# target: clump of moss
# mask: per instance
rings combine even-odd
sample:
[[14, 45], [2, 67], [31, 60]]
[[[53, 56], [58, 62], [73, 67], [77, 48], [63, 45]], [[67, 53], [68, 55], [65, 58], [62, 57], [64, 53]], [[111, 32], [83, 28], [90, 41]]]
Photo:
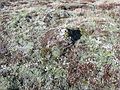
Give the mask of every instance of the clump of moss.
[[41, 47], [41, 52], [40, 52], [42, 57], [45, 58], [47, 54], [48, 54], [52, 51], [51, 50], [50, 48], [44, 48], [46, 47], [42, 48]]

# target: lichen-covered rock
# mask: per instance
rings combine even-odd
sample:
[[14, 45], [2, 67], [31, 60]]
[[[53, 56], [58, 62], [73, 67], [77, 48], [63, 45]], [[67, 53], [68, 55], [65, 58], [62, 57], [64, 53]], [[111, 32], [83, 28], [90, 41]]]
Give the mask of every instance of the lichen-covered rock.
[[41, 41], [41, 46], [44, 47], [50, 47], [56, 45], [60, 46], [61, 47], [65, 47], [63, 46], [67, 47], [66, 46], [71, 44], [75, 44], [75, 42], [79, 40], [82, 35], [80, 30], [78, 29], [80, 28], [60, 28], [56, 29], [52, 29], [46, 32], [42, 38], [40, 39]]
[[40, 38], [42, 48], [43, 47], [50, 47], [56, 45], [60, 46], [58, 45], [62, 43], [62, 45], [67, 45], [66, 42], [67, 44], [65, 34], [66, 33], [66, 29], [62, 28], [64, 29], [52, 29], [48, 31], [44, 34], [42, 38]]

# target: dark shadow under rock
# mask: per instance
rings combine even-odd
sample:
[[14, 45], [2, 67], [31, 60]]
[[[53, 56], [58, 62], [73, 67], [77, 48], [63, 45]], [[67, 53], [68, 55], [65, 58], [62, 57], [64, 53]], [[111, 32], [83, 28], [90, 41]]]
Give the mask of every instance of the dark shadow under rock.
[[79, 40], [82, 35], [80, 30], [78, 29], [80, 28], [73, 29], [72, 27], [71, 29], [67, 28], [68, 32], [68, 36], [71, 38], [72, 44], [76, 44], [74, 43]]

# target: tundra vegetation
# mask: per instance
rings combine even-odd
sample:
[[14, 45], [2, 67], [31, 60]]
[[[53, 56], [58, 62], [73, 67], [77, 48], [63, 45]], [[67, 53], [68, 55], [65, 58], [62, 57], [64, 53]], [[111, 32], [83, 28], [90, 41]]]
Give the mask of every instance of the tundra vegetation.
[[120, 0], [0, 0], [0, 90], [120, 90]]

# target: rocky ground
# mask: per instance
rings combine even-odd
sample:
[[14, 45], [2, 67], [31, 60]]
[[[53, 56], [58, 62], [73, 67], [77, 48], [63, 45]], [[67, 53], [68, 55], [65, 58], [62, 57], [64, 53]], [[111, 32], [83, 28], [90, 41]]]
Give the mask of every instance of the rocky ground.
[[120, 0], [0, 0], [0, 90], [119, 90], [120, 88]]

